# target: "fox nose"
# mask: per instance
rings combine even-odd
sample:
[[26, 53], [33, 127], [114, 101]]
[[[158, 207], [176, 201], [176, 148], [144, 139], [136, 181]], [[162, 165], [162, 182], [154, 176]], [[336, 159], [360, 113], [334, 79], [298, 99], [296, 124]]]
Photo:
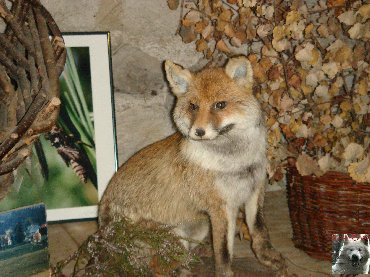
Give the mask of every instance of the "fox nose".
[[205, 134], [205, 130], [202, 128], [197, 128], [195, 131], [195, 135], [201, 137], [203, 137]]

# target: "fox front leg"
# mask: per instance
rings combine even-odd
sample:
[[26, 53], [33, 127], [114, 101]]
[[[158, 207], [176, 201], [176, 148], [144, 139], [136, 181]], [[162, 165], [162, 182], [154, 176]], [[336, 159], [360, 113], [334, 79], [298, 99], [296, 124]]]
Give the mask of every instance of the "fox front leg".
[[252, 242], [252, 249], [256, 256], [259, 261], [263, 264], [273, 269], [274, 270], [278, 270], [283, 276], [286, 270], [286, 266], [285, 261], [282, 255], [272, 247], [269, 236], [268, 231], [265, 224], [262, 207], [263, 207], [264, 193], [263, 186], [253, 194], [250, 199], [245, 206], [246, 219], [249, 231], [251, 236]]
[[214, 275], [218, 277], [225, 276], [233, 276], [233, 273], [231, 269], [231, 264], [232, 254], [229, 249], [228, 236], [228, 218], [227, 213], [223, 208], [222, 210], [218, 209], [210, 212], [210, 217], [212, 228], [213, 247], [215, 259], [215, 263], [216, 275]]

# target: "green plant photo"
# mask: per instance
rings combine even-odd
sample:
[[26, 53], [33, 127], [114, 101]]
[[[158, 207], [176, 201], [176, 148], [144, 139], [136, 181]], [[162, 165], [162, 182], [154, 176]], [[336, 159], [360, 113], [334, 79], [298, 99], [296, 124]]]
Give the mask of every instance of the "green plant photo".
[[43, 201], [49, 209], [76, 207], [96, 205], [98, 201], [95, 142], [94, 135], [94, 124], [91, 77], [89, 47], [68, 47], [67, 52], [67, 59], [64, 71], [60, 77], [61, 99], [62, 103], [57, 125], [48, 133], [40, 137], [33, 147], [33, 155], [17, 170], [15, 183], [11, 192], [0, 203], [0, 211], [3, 211]]

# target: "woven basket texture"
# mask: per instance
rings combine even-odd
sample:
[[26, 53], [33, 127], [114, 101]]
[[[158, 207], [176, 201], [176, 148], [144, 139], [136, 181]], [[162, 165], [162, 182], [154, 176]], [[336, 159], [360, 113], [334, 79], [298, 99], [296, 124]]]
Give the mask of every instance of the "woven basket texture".
[[352, 180], [349, 175], [343, 173], [331, 171], [320, 177], [310, 176], [301, 176], [295, 167], [291, 167], [287, 169], [287, 195], [291, 221], [293, 232], [293, 241], [296, 247], [303, 250], [312, 257], [323, 260], [331, 260], [332, 246], [332, 234], [359, 234], [370, 233], [370, 183], [359, 183]]

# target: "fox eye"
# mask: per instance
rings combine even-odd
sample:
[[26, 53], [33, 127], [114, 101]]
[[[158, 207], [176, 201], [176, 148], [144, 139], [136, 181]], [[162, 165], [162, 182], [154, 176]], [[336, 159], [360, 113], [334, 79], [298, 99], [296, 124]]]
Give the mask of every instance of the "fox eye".
[[190, 110], [195, 111], [199, 109], [199, 106], [193, 103], [190, 103], [190, 107], [189, 105]]
[[214, 106], [216, 110], [217, 109], [223, 109], [225, 108], [227, 104], [226, 101], [219, 101], [221, 102], [216, 102]]

